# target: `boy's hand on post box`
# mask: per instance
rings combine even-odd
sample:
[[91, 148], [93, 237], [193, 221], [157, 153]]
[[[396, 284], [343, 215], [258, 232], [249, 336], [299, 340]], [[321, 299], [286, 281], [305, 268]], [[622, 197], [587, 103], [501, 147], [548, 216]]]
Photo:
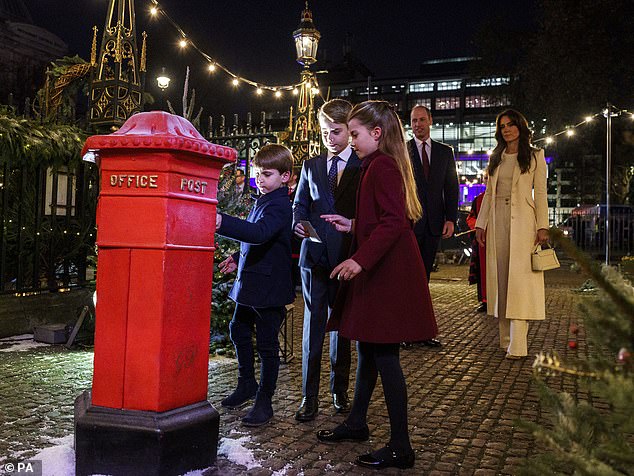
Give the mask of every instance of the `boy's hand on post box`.
[[237, 265], [234, 260], [232, 256], [229, 256], [228, 258], [223, 261], [218, 265], [219, 267], [219, 271], [224, 274], [227, 274], [233, 272], [237, 269]]
[[221, 227], [222, 221], [222, 215], [219, 213], [217, 213], [216, 216], [216, 230], [217, 230]]

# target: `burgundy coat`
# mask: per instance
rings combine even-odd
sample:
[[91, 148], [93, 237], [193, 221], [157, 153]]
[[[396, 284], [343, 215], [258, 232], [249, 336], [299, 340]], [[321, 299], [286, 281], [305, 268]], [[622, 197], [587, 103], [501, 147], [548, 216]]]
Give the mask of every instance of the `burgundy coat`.
[[328, 330], [339, 330], [340, 335], [353, 340], [374, 343], [390, 343], [409, 342], [430, 339], [438, 334], [423, 263], [411, 224], [406, 215], [402, 179], [394, 159], [377, 151], [364, 159], [361, 168], [361, 182], [358, 190], [355, 229], [351, 258], [361, 265], [363, 271], [350, 281], [342, 285], [328, 324]]

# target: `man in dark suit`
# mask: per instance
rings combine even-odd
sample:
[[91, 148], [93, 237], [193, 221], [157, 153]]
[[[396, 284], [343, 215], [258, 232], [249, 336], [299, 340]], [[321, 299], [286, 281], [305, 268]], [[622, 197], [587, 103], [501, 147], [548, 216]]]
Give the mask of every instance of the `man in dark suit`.
[[[453, 151], [451, 147], [445, 144], [430, 139], [430, 129], [432, 122], [432, 116], [429, 109], [421, 105], [416, 105], [411, 112], [411, 125], [414, 136], [407, 144], [417, 186], [418, 196], [423, 208], [423, 217], [414, 225], [414, 230], [429, 282], [431, 270], [441, 237], [446, 239], [453, 235], [458, 209], [459, 187]], [[439, 346], [440, 342], [434, 338], [422, 343], [431, 346]]]
[[[332, 268], [346, 258], [350, 245], [350, 235], [338, 232], [320, 217], [325, 214], [338, 214], [351, 218], [355, 216], [356, 194], [359, 182], [360, 160], [350, 147], [347, 123], [347, 116], [352, 106], [345, 100], [333, 99], [322, 106], [318, 114], [323, 142], [328, 153], [306, 160], [303, 165], [293, 207], [294, 229], [297, 236], [303, 238], [299, 261], [302, 278], [302, 287], [305, 304], [302, 347], [302, 402], [295, 416], [298, 421], [312, 421], [318, 413], [318, 399], [322, 352], [326, 324], [332, 309], [339, 282], [329, 278]], [[347, 412], [350, 405], [348, 395], [350, 364], [350, 340], [339, 337], [337, 332], [331, 332], [330, 337], [330, 360], [331, 364], [330, 389], [333, 395], [333, 404], [337, 412]], [[316, 231], [322, 242], [317, 242], [310, 239], [301, 221], [308, 221]]]

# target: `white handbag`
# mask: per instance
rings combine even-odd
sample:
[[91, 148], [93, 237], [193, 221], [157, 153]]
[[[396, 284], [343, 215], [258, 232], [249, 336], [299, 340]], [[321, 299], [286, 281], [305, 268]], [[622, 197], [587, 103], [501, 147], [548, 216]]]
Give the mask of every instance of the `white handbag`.
[[554, 249], [549, 247], [544, 249], [542, 249], [541, 245], [537, 245], [531, 256], [532, 271], [545, 271], [561, 267]]

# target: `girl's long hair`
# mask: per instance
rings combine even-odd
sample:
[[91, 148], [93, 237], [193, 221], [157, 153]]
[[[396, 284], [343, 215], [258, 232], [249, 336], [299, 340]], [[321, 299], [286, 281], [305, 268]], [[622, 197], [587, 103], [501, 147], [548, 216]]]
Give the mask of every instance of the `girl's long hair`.
[[506, 116], [518, 127], [519, 131], [518, 158], [517, 158], [521, 173], [526, 173], [530, 170], [532, 154], [536, 149], [531, 145], [532, 133], [529, 128], [526, 118], [518, 111], [511, 109], [507, 109], [496, 116], [496, 129], [495, 136], [497, 144], [492, 153], [489, 161], [488, 170], [489, 177], [493, 174], [501, 162], [502, 155], [507, 145], [500, 128], [500, 122], [502, 117]]
[[404, 188], [406, 216], [414, 222], [419, 221], [423, 214], [422, 207], [418, 198], [416, 185], [411, 163], [407, 149], [404, 132], [400, 119], [389, 103], [385, 101], [369, 100], [354, 106], [348, 117], [348, 122], [354, 118], [370, 130], [378, 126], [382, 132], [379, 140], [378, 149], [383, 153], [393, 158], [401, 174]]

